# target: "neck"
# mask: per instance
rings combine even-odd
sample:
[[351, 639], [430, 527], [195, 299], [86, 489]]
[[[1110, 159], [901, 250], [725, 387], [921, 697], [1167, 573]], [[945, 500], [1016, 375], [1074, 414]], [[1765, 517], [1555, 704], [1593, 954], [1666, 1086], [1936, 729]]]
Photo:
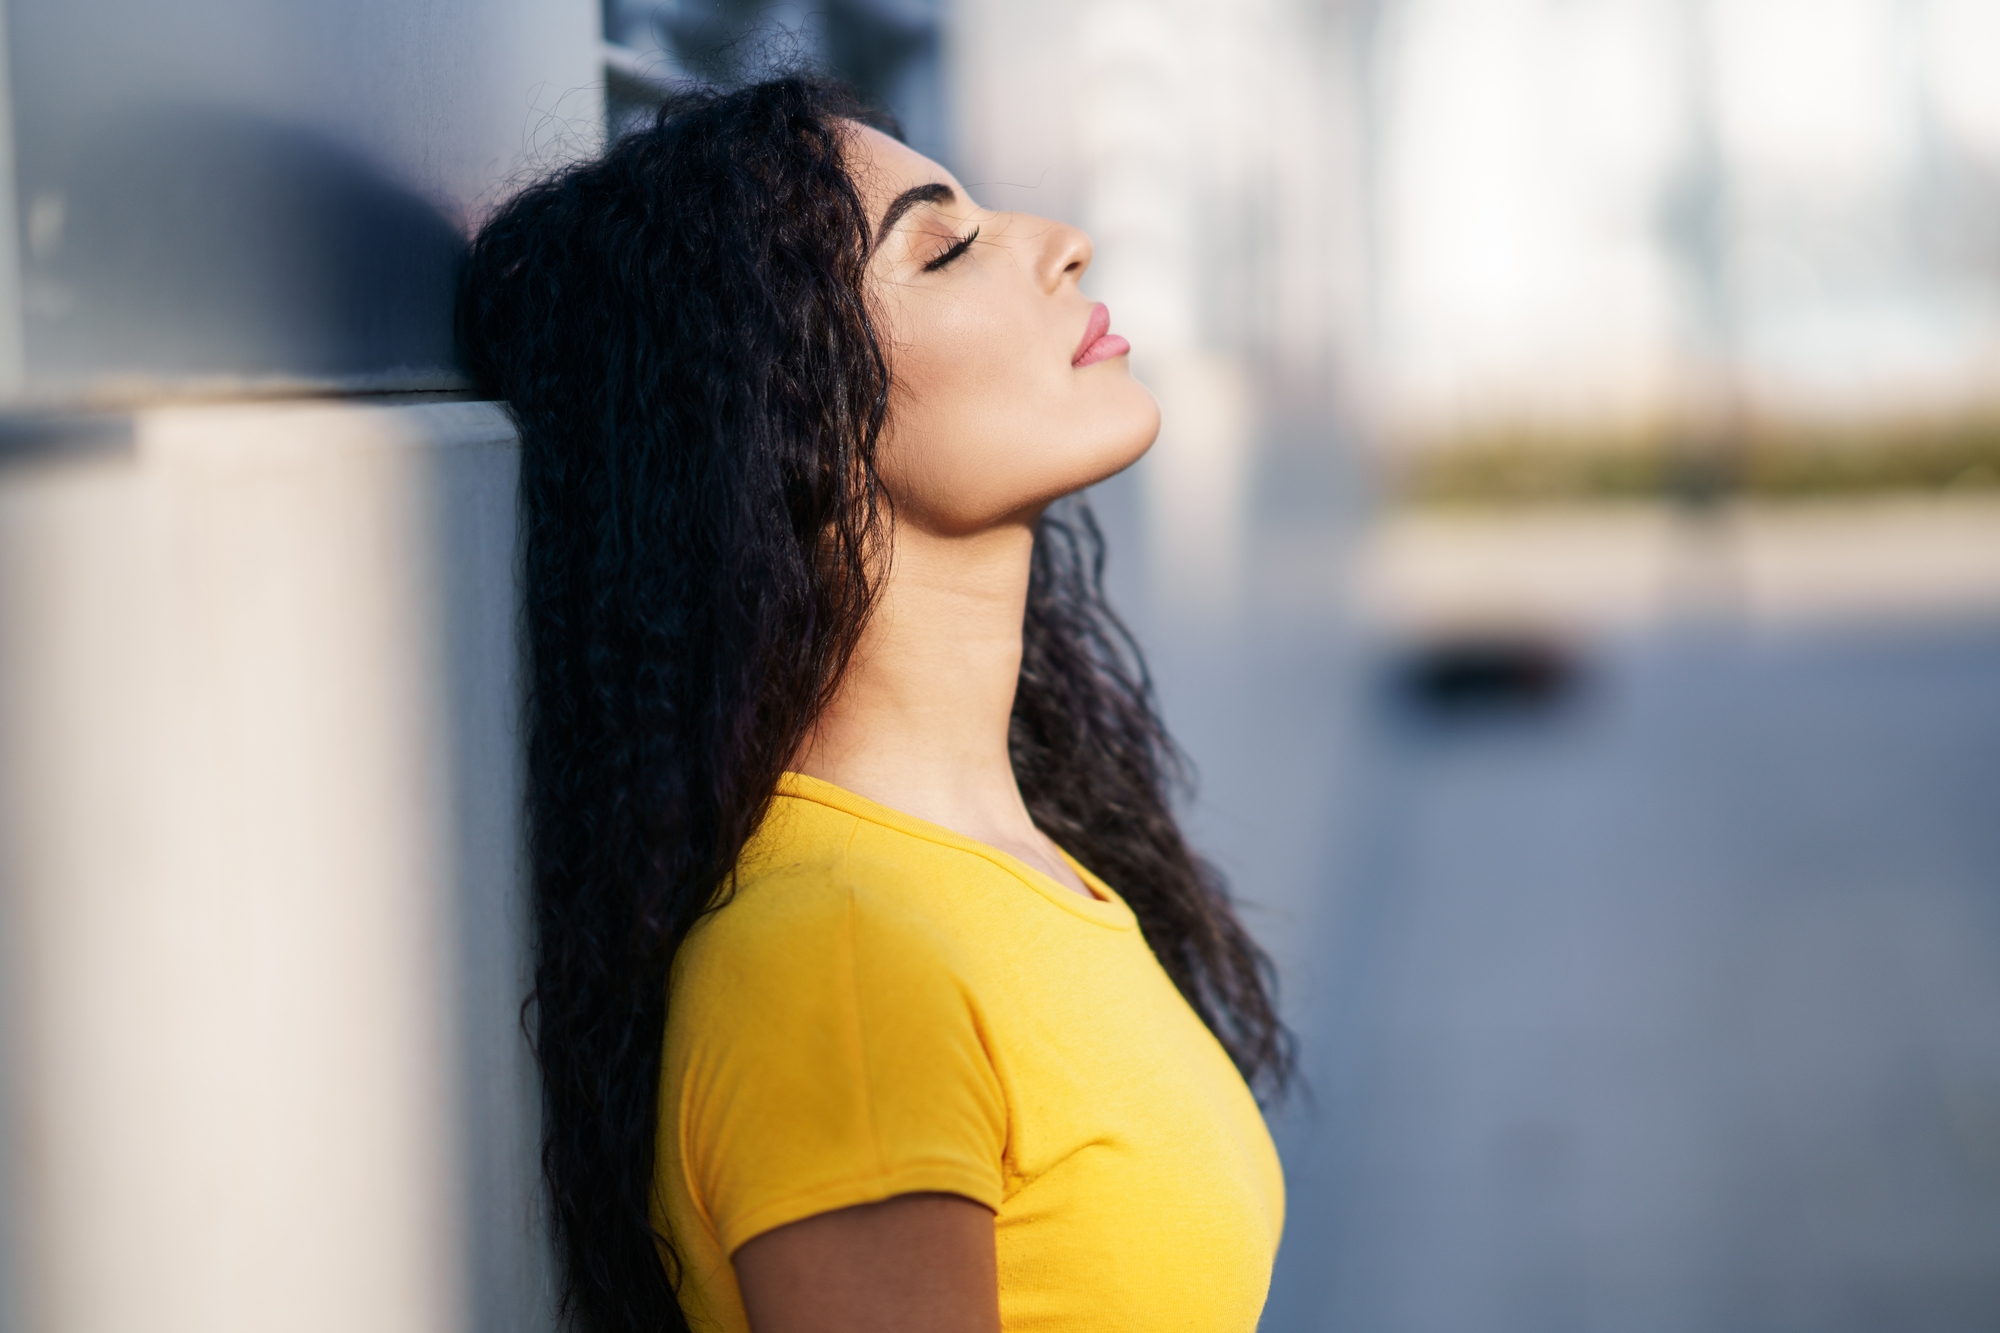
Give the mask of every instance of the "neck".
[[1031, 821], [1015, 781], [1008, 750], [1008, 728], [1018, 677], [1033, 538], [1032, 522], [1012, 523], [968, 536], [945, 537], [901, 524], [894, 534], [892, 558], [875, 608], [839, 688], [792, 767], [895, 809], [1000, 848], [1082, 892], [1084, 887]]

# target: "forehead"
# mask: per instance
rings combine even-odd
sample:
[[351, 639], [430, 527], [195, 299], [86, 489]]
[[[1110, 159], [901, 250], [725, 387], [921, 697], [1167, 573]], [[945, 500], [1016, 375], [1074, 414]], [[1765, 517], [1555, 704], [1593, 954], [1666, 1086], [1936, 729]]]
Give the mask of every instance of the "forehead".
[[855, 124], [849, 140], [848, 153], [855, 184], [872, 215], [878, 216], [889, 201], [911, 187], [933, 182], [949, 184], [963, 199], [964, 193], [955, 178], [938, 163], [872, 127]]

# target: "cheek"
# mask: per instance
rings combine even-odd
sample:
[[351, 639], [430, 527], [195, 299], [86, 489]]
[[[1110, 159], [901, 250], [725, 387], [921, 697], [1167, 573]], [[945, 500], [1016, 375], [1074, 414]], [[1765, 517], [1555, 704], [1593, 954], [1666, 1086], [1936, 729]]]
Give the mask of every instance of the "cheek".
[[1019, 406], [1045, 398], [1060, 385], [1052, 383], [1037, 347], [1038, 331], [1013, 310], [990, 298], [954, 301], [932, 300], [911, 311], [905, 321], [908, 332], [897, 348], [896, 389], [891, 402], [913, 426], [921, 424], [927, 433], [965, 434], [1012, 404]]

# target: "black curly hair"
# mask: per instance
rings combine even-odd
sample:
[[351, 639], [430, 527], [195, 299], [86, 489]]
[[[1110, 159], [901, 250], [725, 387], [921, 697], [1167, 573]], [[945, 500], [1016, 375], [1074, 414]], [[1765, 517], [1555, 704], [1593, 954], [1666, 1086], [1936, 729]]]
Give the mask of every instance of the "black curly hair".
[[[780, 775], [838, 682], [872, 606], [890, 511], [874, 466], [892, 372], [863, 296], [871, 226], [843, 158], [845, 120], [894, 129], [836, 83], [797, 74], [734, 90], [676, 94], [648, 127], [516, 194], [480, 231], [470, 251], [458, 312], [463, 353], [481, 391], [508, 402], [522, 442], [529, 851], [534, 902], [535, 976], [526, 1014], [543, 1078], [544, 1161], [568, 1323], [587, 1333], [649, 1333], [685, 1327], [675, 1296], [674, 1248], [651, 1221], [659, 1078], [671, 959], [693, 923], [725, 898], [731, 869], [771, 800]], [[1269, 964], [1237, 921], [1217, 875], [1185, 846], [1169, 802], [1182, 773], [1135, 646], [1102, 598], [1102, 538], [1080, 499], [1053, 508], [1038, 529], [1010, 742], [1017, 779], [1036, 824], [1124, 895], [1166, 972], [1260, 1091], [1282, 1090], [1291, 1054], [1271, 1000]]]

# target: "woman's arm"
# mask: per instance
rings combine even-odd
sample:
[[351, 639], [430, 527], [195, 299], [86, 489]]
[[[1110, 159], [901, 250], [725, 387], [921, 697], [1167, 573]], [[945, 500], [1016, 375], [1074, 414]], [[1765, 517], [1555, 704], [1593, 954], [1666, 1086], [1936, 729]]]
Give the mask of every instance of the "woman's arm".
[[821, 1214], [760, 1234], [737, 1249], [733, 1262], [752, 1333], [1000, 1333], [993, 1215], [985, 1206], [956, 1195], [924, 1192]]

